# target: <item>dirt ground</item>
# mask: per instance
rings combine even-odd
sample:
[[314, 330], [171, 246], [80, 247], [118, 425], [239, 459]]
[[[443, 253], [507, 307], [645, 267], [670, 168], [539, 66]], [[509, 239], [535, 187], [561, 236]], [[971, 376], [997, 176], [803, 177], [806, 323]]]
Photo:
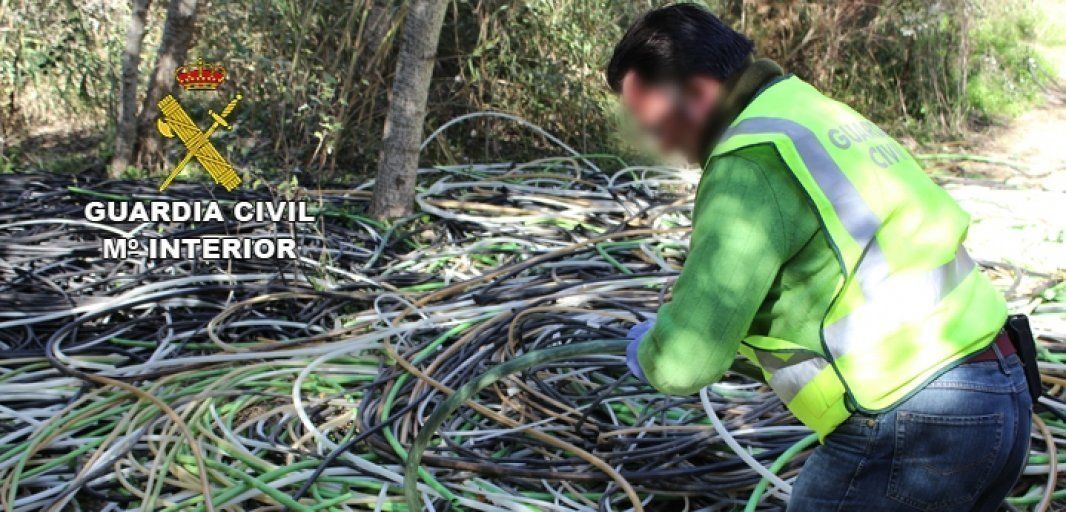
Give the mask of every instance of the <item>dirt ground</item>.
[[944, 185], [973, 217], [967, 245], [977, 259], [1014, 265], [1031, 272], [1050, 275], [1066, 271], [1066, 104], [1060, 99], [1053, 99], [1045, 106], [1021, 116], [1006, 127], [981, 136], [974, 144], [974, 152], [1022, 164], [1022, 171], [1008, 168], [989, 171], [980, 168], [989, 166], [982, 164], [963, 164], [967, 173], [975, 172], [992, 177], [952, 180]]
[[[1011, 121], [1005, 126], [992, 129], [975, 137], [967, 144], [969, 152], [1012, 162], [1020, 168], [976, 163], [959, 163], [964, 175], [977, 177], [947, 180], [945, 186], [973, 217], [967, 244], [971, 253], [981, 262], [997, 264], [999, 278], [1013, 281], [1020, 271], [1021, 278], [1015, 286], [1016, 296], [1040, 293], [1043, 288], [1062, 280], [1066, 271], [1066, 39], [1041, 48], [1042, 52], [1055, 66], [1059, 73], [1059, 85], [1047, 88], [1045, 104]], [[1051, 19], [1066, 20], [1066, 0], [1044, 0], [1042, 6]], [[1058, 30], [1062, 27], [1049, 26], [1048, 30]]]

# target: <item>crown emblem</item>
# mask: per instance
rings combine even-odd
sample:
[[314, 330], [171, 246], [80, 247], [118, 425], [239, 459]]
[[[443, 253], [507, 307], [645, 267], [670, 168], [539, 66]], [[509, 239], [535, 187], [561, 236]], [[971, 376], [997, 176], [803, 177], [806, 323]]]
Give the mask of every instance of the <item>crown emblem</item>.
[[190, 65], [185, 65], [178, 68], [175, 73], [175, 77], [179, 85], [186, 90], [215, 90], [226, 79], [226, 69], [219, 64], [205, 64], [202, 59], [198, 59], [196, 64]]

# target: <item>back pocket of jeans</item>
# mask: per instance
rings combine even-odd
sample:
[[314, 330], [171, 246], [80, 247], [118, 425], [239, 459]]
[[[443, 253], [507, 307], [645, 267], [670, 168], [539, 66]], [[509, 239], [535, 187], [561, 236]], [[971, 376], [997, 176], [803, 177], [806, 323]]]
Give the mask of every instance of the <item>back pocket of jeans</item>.
[[889, 497], [907, 505], [929, 512], [953, 509], [974, 500], [983, 489], [1001, 449], [1003, 416], [999, 414], [964, 416], [935, 415], [898, 411], [896, 421], [895, 443], [888, 489]]

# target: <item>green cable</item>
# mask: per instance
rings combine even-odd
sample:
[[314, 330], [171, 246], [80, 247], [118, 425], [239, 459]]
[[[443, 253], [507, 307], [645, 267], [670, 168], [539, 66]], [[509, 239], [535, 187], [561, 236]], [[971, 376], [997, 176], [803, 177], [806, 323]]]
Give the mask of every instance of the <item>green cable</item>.
[[68, 186], [67, 190], [72, 193], [86, 195], [93, 197], [115, 201], [128, 201], [132, 198], [128, 196], [116, 194], [100, 192], [76, 186]]
[[[36, 432], [31, 438], [5, 453], [0, 460], [7, 460], [7, 454], [16, 451], [20, 452], [16, 463], [11, 471], [10, 478], [11, 483], [7, 492], [9, 502], [14, 502], [19, 484], [28, 461], [28, 448], [36, 446], [41, 440], [50, 436], [52, 432], [59, 430], [66, 425], [65, 421], [56, 420], [49, 423], [47, 427]], [[129, 405], [119, 407], [118, 411], [114, 409], [106, 410], [107, 404], [116, 399], [126, 400], [132, 397], [117, 394], [89, 407], [88, 410], [103, 409], [103, 411], [85, 418], [75, 423], [72, 427], [80, 428], [108, 417], [114, 417], [116, 413], [125, 410]], [[66, 416], [71, 417], [84, 412], [75, 409], [67, 412]]]
[[[241, 483], [213, 496], [212, 503], [217, 507], [238, 496], [254, 486], [268, 495], [277, 498], [274, 494], [257, 486], [260, 484], [271, 489], [275, 493], [280, 493], [285, 497], [278, 502], [292, 501], [291, 498], [266, 483], [293, 472], [313, 468], [319, 463], [315, 460], [308, 460], [297, 462], [291, 465], [278, 468], [261, 474], [257, 477], [252, 477], [235, 468], [210, 460], [208, 465], [215, 469], [224, 471], [228, 470], [243, 475], [252, 480], [246, 480], [235, 474], [233, 475], [243, 479]], [[169, 512], [182, 509], [191, 504], [198, 504], [196, 511], [202, 512], [204, 508], [202, 495], [196, 495], [183, 502], [174, 504], [166, 508], [163, 512]], [[297, 510], [308, 510], [308, 506], [297, 503], [292, 509]]]
[[[812, 433], [793, 444], [774, 461], [768, 469], [775, 474], [779, 471], [792, 459], [799, 453], [818, 441], [818, 434]], [[745, 506], [744, 512], [754, 512], [769, 484], [769, 480], [764, 476], [760, 480], [755, 487]]]
[[455, 393], [434, 410], [419, 432], [410, 448], [405, 462], [404, 481], [404, 494], [410, 510], [422, 510], [421, 498], [417, 489], [421, 458], [429, 443], [445, 420], [465, 402], [486, 387], [505, 377], [542, 364], [578, 357], [592, 355], [621, 354], [625, 352], [628, 339], [592, 341], [558, 346], [530, 352], [495, 367], [460, 387]]
[[287, 494], [269, 485], [261, 479], [250, 475], [240, 470], [224, 464], [209, 459], [205, 461], [208, 466], [231, 475], [245, 484], [255, 488], [274, 499], [291, 510], [299, 512], [312, 512], [311, 508], [294, 500]]
[[596, 244], [595, 248], [602, 258], [624, 274], [632, 274], [633, 271], [613, 257], [608, 253], [603, 244]]
[[[419, 352], [411, 362], [418, 363], [426, 357], [449, 338], [469, 328], [474, 322], [467, 322], [458, 325], [445, 332]], [[383, 422], [389, 415], [399, 390], [410, 377], [409, 373], [400, 376], [383, 403], [381, 411], [381, 418]], [[418, 468], [423, 479], [434, 489], [449, 500], [456, 500], [455, 495], [435, 478], [426, 470]], [[388, 443], [402, 460], [408, 459], [409, 455], [390, 428], [384, 428], [382, 432]]]
[[[1023, 496], [1007, 498], [1005, 501], [1012, 505], [1029, 505], [1039, 503], [1043, 497], [1043, 487], [1038, 486], [1034, 486], [1034, 489], [1038, 492], [1030, 492]], [[1060, 489], [1053, 492], [1052, 497], [1053, 501], [1058, 501], [1066, 498], [1066, 489]]]
[[339, 495], [333, 498], [324, 500], [310, 507], [310, 510], [315, 511], [321, 510], [333, 507], [350, 499], [356, 496], [356, 494], [352, 492], [348, 492]]

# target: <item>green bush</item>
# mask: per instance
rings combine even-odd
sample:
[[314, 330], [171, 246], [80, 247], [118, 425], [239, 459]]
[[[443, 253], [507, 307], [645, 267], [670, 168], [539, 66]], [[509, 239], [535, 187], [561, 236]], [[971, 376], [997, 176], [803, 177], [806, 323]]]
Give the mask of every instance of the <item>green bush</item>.
[[1053, 74], [1050, 65], [1032, 48], [1037, 36], [1038, 12], [1017, 1], [988, 5], [971, 34], [972, 41], [971, 72], [967, 85], [966, 98], [971, 111], [985, 121], [1018, 115], [1026, 110], [1039, 100], [1043, 81]]
[[118, 57], [124, 43], [125, 25], [114, 21], [128, 19], [129, 7], [118, 1], [84, 2], [69, 0], [39, 0], [0, 4], [0, 136], [48, 126], [75, 128], [98, 125], [106, 121], [106, 113], [113, 112], [117, 93], [113, 87], [120, 72]]

